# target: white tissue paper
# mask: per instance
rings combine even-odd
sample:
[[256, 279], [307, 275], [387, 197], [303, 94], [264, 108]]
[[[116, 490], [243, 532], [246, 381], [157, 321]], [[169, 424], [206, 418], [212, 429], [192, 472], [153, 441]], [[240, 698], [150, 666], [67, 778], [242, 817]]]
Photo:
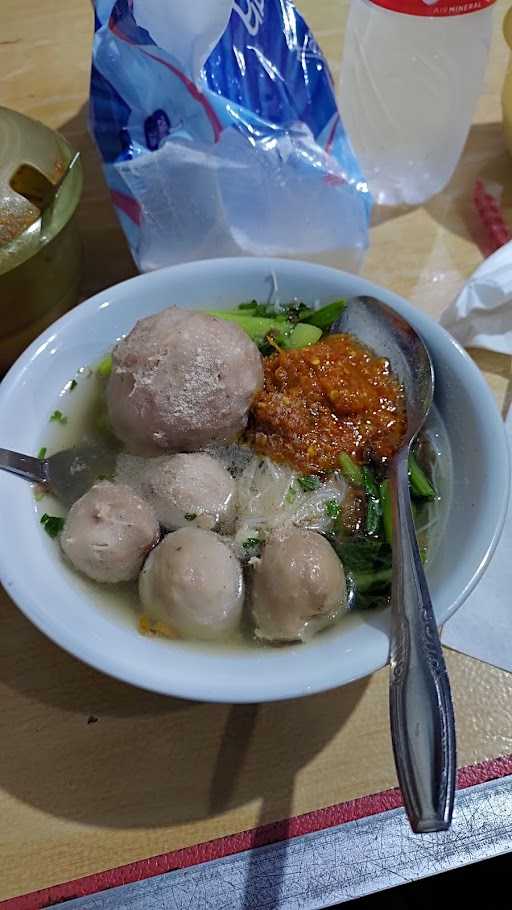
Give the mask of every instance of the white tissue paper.
[[[444, 626], [442, 640], [444, 645], [505, 670], [512, 671], [512, 501], [509, 508], [502, 536], [490, 565], [482, 579], [462, 607]], [[473, 346], [512, 355], [512, 243], [508, 243], [481, 264], [472, 276], [458, 297], [441, 316], [440, 322], [465, 347]], [[512, 449], [512, 410], [508, 412], [506, 423], [507, 435]]]
[[[490, 565], [478, 585], [457, 613], [443, 626], [442, 640], [444, 645], [505, 670], [512, 671], [512, 536], [512, 508], [510, 504], [502, 535]], [[509, 441], [512, 446], [512, 411], [509, 411], [506, 423]]]
[[465, 348], [471, 346], [512, 355], [512, 240], [498, 250], [481, 264], [473, 274], [457, 298], [441, 315], [440, 322]]

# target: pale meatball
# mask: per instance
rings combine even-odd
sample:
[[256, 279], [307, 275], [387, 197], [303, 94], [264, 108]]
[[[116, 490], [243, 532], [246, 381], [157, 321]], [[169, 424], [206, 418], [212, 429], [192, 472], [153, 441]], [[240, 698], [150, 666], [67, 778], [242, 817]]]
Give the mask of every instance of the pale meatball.
[[194, 451], [212, 442], [228, 442], [234, 440], [246, 425], [248, 409], [263, 383], [263, 371], [261, 357], [256, 346], [243, 330], [234, 324], [202, 313], [172, 307], [139, 321], [125, 339], [118, 343], [113, 352], [113, 366], [107, 389], [107, 399], [110, 418], [115, 433], [133, 454], [154, 455], [169, 451]]
[[274, 531], [265, 546], [262, 557], [254, 566], [252, 594], [252, 608], [256, 636], [267, 641], [281, 642], [310, 639], [314, 634], [329, 624], [346, 608], [347, 596], [345, 576], [342, 564], [328, 541], [316, 532], [293, 528]]
[[73, 505], [68, 514], [60, 539], [62, 550], [75, 568], [89, 577], [99, 582], [114, 583], [136, 579], [146, 556], [159, 539], [159, 526], [153, 508], [126, 485], [105, 481], [96, 484]]
[[220, 526], [227, 527], [233, 523], [235, 508], [235, 482], [224, 466], [217, 460], [205, 453], [193, 453], [168, 456], [148, 460], [142, 473], [140, 483], [142, 495], [151, 503], [161, 524], [167, 529], [174, 529], [190, 525], [212, 530]]
[[184, 528], [167, 535], [148, 557], [139, 579], [139, 592], [144, 611], [152, 620], [159, 620], [169, 626], [181, 636], [205, 640], [219, 639], [229, 635], [239, 626], [244, 594], [244, 583], [240, 564], [227, 545], [211, 531], [197, 528]]

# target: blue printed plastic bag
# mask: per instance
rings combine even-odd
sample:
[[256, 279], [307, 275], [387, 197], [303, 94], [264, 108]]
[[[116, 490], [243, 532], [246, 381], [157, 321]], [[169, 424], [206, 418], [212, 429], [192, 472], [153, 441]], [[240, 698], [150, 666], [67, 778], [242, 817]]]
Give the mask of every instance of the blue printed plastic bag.
[[91, 125], [102, 159], [112, 198], [139, 269], [148, 270], [187, 260], [233, 255], [293, 256], [355, 267], [367, 245], [370, 197], [341, 123], [328, 67], [306, 23], [288, 0], [95, 0], [96, 24], [91, 81]]

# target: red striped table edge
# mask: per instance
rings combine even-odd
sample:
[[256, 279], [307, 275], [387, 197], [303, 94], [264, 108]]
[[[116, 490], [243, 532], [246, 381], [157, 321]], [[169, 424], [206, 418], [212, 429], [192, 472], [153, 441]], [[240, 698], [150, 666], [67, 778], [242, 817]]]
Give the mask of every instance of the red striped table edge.
[[[245, 851], [254, 848], [301, 836], [374, 815], [403, 806], [399, 789], [391, 789], [266, 825], [138, 861], [47, 888], [0, 901], [0, 910], [41, 910], [52, 905], [149, 878], [178, 869], [183, 869]], [[512, 775], [512, 754], [469, 766], [458, 770], [457, 788], [463, 789], [500, 778]]]

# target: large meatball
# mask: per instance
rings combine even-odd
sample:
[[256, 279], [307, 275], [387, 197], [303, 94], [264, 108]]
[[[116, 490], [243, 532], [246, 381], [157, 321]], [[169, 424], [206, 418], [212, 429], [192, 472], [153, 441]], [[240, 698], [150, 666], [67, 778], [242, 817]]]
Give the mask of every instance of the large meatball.
[[213, 532], [197, 528], [183, 528], [166, 536], [149, 556], [139, 579], [139, 593], [144, 610], [151, 619], [161, 621], [182, 636], [206, 640], [222, 638], [235, 630], [240, 621], [244, 592], [243, 578], [240, 564], [227, 545]]
[[60, 540], [63, 552], [77, 569], [89, 577], [100, 582], [115, 583], [136, 578], [147, 554], [159, 539], [159, 526], [153, 509], [128, 486], [105, 481], [96, 484], [72, 506], [67, 516]]
[[158, 520], [167, 530], [192, 525], [212, 530], [219, 525], [228, 526], [233, 522], [235, 507], [235, 482], [229, 473], [221, 463], [205, 453], [193, 453], [168, 456], [148, 460], [140, 478], [142, 494], [154, 507]]
[[341, 563], [331, 546], [320, 534], [310, 531], [289, 528], [274, 531], [267, 542], [261, 559], [255, 564], [252, 592], [252, 608], [256, 635], [261, 639], [278, 642], [306, 640], [333, 621], [347, 605], [347, 595], [344, 571]]
[[242, 329], [232, 323], [201, 313], [170, 307], [162, 312], [139, 321], [126, 338], [118, 343], [113, 352], [113, 366], [107, 389], [107, 399], [110, 418], [115, 432], [132, 453], [150, 455], [160, 454], [165, 451], [194, 451], [212, 442], [227, 442], [233, 440], [245, 426], [248, 409], [264, 381], [261, 357], [256, 346]]

